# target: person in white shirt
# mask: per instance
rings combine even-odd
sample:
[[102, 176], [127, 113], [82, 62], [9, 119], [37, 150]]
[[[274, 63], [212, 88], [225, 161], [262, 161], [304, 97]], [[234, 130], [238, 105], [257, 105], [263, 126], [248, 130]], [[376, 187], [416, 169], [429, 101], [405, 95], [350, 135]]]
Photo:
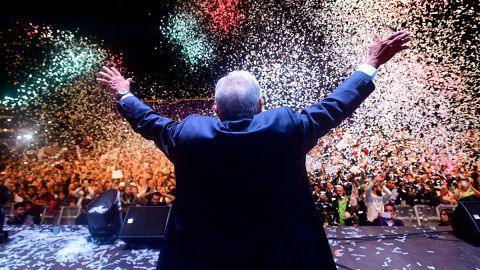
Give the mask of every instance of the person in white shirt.
[[383, 184], [386, 174], [382, 173], [375, 178], [367, 187], [366, 191], [367, 209], [367, 217], [368, 221], [372, 222], [379, 214], [383, 212], [384, 205], [389, 202], [390, 198], [392, 195], [391, 191]]

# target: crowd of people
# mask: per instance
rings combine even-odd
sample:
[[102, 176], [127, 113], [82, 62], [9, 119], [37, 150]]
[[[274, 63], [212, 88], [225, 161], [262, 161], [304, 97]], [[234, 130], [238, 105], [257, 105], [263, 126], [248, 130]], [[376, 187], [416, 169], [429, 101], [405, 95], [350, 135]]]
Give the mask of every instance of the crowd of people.
[[[450, 205], [455, 206], [459, 200], [480, 200], [479, 172], [478, 167], [480, 143], [478, 131], [465, 133], [461, 138], [464, 142], [465, 148], [453, 154], [447, 158], [438, 153], [445, 149], [429, 149], [425, 146], [416, 145], [413, 141], [408, 140], [408, 130], [397, 131], [391, 138], [380, 133], [370, 137], [368, 143], [358, 140], [351, 142], [348, 137], [348, 132], [339, 128], [329, 136], [324, 137], [310, 154], [307, 162], [314, 200], [325, 224], [332, 225], [361, 225], [378, 224], [378, 219], [391, 210], [395, 211], [395, 205], [412, 206], [419, 204], [435, 207], [439, 205]], [[449, 211], [443, 211], [442, 215], [446, 216], [451, 215]]]
[[56, 154], [61, 151], [60, 147], [51, 147], [34, 151], [30, 151], [26, 154], [13, 156], [4, 162], [5, 166], [0, 176], [0, 182], [6, 185], [13, 194], [11, 201], [14, 206], [14, 213], [17, 218], [7, 218], [7, 223], [14, 224], [30, 224], [29, 220], [20, 218], [28, 214], [32, 216], [34, 223], [39, 223], [41, 214], [46, 207], [49, 214], [58, 214], [61, 206], [77, 206], [86, 211], [89, 203], [99, 196], [103, 192], [112, 188], [120, 191], [122, 211], [125, 214], [129, 206], [170, 205], [175, 197], [175, 173], [172, 163], [158, 150], [148, 142], [142, 141], [138, 138], [134, 139], [127, 144], [115, 142], [97, 143], [81, 150], [81, 155], [78, 148], [72, 151], [67, 151], [60, 156]]
[[[339, 128], [322, 138], [307, 157], [307, 169], [315, 204], [325, 225], [400, 225], [395, 213], [395, 206], [423, 204], [434, 206], [441, 204], [454, 205], [462, 198], [480, 198], [478, 168], [480, 141], [480, 132], [466, 132], [462, 138], [465, 148], [446, 156], [415, 144], [408, 135], [409, 130], [401, 130], [389, 136], [379, 133], [372, 136], [356, 135], [368, 137], [368, 142], [353, 138], [348, 129]], [[62, 206], [79, 206], [85, 211], [89, 203], [106, 190], [113, 188], [121, 192], [122, 211], [125, 215], [129, 206], [160, 205], [171, 205], [175, 198], [175, 175], [174, 166], [152, 142], [146, 141], [130, 130], [126, 123], [116, 126], [117, 141], [97, 141], [87, 136], [82, 142], [63, 147], [57, 144], [37, 149], [28, 149], [3, 161], [4, 167], [0, 175], [0, 182], [6, 185], [13, 193], [11, 204], [15, 205], [13, 215], [6, 221], [11, 224], [23, 224], [40, 223], [40, 216], [45, 207], [50, 214], [57, 214]], [[194, 112], [209, 110], [209, 101], [196, 101]], [[179, 111], [174, 107], [160, 104], [153, 106], [164, 113]], [[173, 114], [172, 119], [180, 119], [185, 115]], [[442, 213], [447, 219], [451, 212]]]

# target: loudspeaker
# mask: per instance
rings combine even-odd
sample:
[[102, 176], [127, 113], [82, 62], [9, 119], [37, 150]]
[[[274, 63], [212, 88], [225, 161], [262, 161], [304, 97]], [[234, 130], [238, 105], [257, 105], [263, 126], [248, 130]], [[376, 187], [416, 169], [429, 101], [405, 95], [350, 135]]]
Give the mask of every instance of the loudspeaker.
[[476, 245], [480, 245], [480, 201], [459, 201], [457, 206], [452, 216], [452, 226], [455, 233], [461, 238]]
[[131, 206], [128, 210], [121, 229], [119, 238], [129, 244], [143, 244], [157, 246], [161, 244], [165, 234], [170, 213], [171, 207], [167, 206], [147, 206], [135, 207]]
[[88, 228], [93, 240], [99, 243], [109, 243], [114, 241], [118, 236], [121, 224], [121, 215], [120, 192], [114, 189], [110, 189], [102, 194], [92, 202], [89, 204], [87, 214]]

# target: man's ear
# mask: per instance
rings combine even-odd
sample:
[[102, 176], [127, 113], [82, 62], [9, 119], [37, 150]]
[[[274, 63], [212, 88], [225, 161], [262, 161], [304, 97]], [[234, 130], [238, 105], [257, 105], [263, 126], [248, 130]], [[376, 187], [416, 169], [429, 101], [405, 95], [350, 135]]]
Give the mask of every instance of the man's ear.
[[223, 121], [223, 119], [220, 114], [218, 108], [218, 107], [215, 103], [213, 106], [213, 109], [218, 118], [222, 121]]
[[256, 113], [258, 114], [262, 112], [263, 107], [264, 103], [264, 101], [261, 97], [258, 102], [258, 108]]

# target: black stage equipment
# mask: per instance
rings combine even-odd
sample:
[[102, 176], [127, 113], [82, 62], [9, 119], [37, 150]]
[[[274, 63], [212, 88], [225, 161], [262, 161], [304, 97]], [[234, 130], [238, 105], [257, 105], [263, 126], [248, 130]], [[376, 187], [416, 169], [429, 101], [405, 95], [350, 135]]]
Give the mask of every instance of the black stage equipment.
[[476, 245], [480, 246], [480, 201], [464, 201], [460, 200], [452, 216], [452, 227], [455, 233], [461, 238]]
[[165, 235], [171, 207], [167, 206], [146, 206], [144, 207], [130, 207], [124, 220], [123, 223], [119, 238], [128, 244], [160, 247], [160, 246]]
[[101, 195], [89, 204], [87, 214], [88, 229], [94, 242], [102, 244], [113, 243], [118, 237], [121, 226], [122, 219], [121, 218], [120, 191], [114, 189], [111, 189], [101, 194]]

